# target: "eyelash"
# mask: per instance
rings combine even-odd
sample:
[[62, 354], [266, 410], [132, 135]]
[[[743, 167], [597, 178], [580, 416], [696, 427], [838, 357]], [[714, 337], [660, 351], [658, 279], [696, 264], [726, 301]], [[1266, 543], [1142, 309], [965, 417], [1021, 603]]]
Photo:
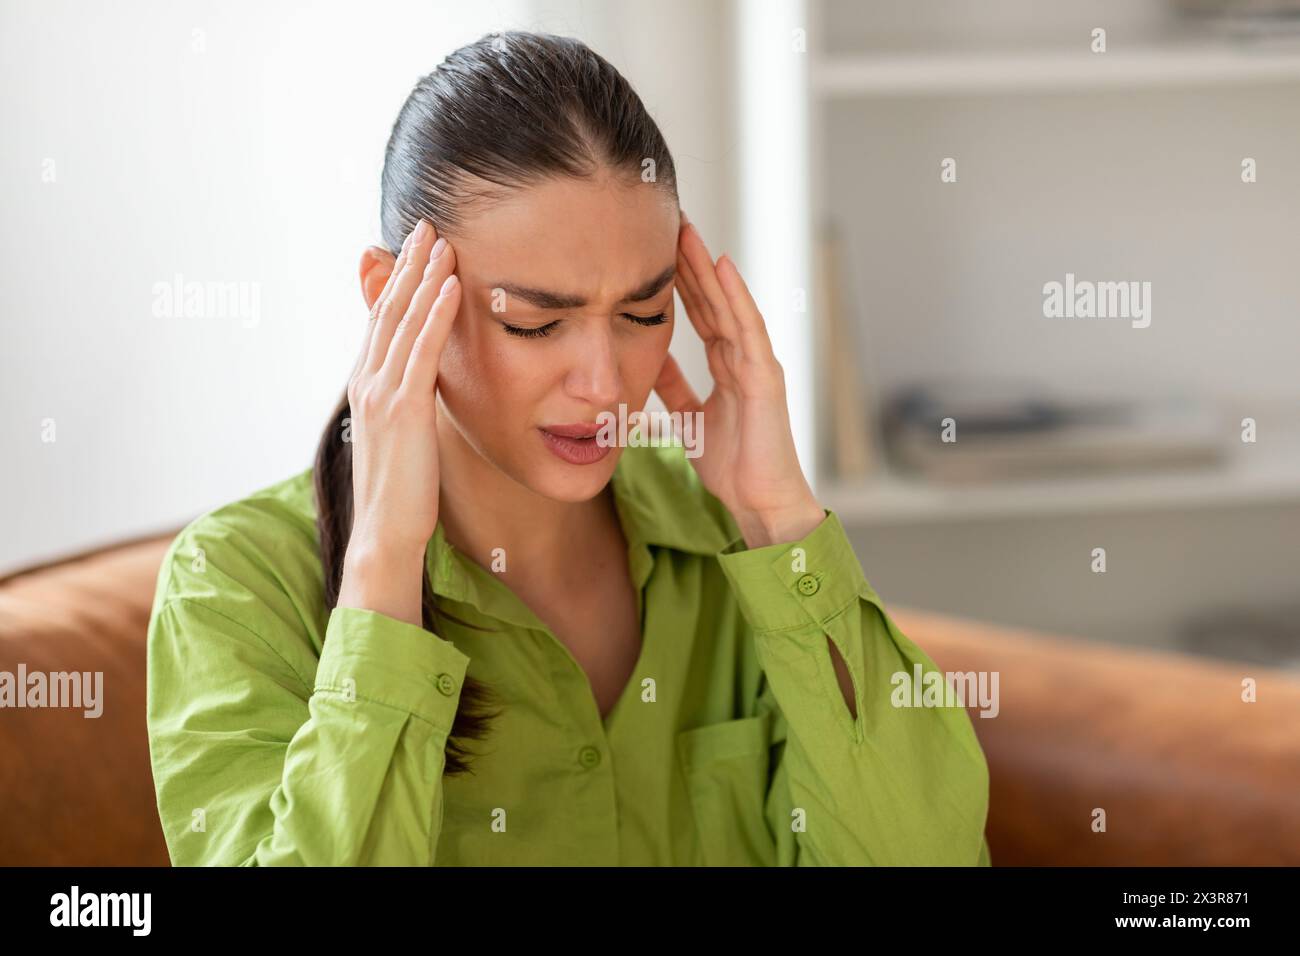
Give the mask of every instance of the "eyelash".
[[[524, 338], [538, 338], [547, 336], [559, 323], [559, 319], [546, 325], [531, 329], [518, 327], [503, 323], [503, 327], [508, 334]], [[621, 313], [622, 317], [642, 326], [654, 326], [659, 325], [666, 321], [666, 313], [661, 313], [651, 316], [639, 316], [627, 313]]]

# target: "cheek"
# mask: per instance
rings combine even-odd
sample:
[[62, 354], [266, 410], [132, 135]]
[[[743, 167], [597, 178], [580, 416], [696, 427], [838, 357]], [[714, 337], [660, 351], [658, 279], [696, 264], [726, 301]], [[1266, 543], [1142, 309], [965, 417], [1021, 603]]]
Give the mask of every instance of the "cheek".
[[632, 337], [632, 342], [624, 348], [622, 365], [624, 380], [629, 391], [635, 398], [640, 399], [649, 393], [668, 354], [672, 336], [673, 323], [669, 322]]
[[509, 412], [526, 402], [543, 369], [535, 356], [530, 357], [526, 348], [511, 343], [492, 320], [462, 314], [447, 341], [441, 361], [439, 374], [440, 388], [448, 408], [463, 422], [505, 421], [510, 419]]

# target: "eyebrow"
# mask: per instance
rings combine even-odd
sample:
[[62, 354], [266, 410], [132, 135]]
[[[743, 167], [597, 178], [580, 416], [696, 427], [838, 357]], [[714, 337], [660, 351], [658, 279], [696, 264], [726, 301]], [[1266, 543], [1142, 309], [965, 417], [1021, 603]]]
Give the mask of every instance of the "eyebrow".
[[[580, 295], [567, 294], [505, 282], [490, 284], [490, 288], [500, 288], [510, 295], [543, 309], [561, 309], [581, 307], [587, 305], [587, 299]], [[652, 278], [630, 292], [618, 301], [623, 302], [638, 302], [648, 300], [660, 292], [676, 275], [676, 264], [674, 263]]]

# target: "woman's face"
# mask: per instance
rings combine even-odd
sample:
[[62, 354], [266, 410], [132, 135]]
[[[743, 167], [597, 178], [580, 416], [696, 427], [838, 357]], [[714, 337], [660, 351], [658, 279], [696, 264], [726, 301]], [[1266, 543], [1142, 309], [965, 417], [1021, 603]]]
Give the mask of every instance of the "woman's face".
[[511, 191], [504, 200], [474, 216], [457, 236], [447, 236], [457, 255], [457, 272], [463, 284], [462, 303], [442, 357], [438, 381], [442, 415], [486, 461], [530, 489], [553, 500], [584, 501], [600, 493], [610, 478], [622, 449], [612, 447], [597, 461], [574, 464], [572, 447], [547, 436], [548, 427], [587, 424], [594, 430], [602, 413], [625, 415], [643, 408], [667, 354], [674, 324], [674, 280], [680, 214], [675, 198], [655, 185], [603, 177], [592, 181], [563, 178]]

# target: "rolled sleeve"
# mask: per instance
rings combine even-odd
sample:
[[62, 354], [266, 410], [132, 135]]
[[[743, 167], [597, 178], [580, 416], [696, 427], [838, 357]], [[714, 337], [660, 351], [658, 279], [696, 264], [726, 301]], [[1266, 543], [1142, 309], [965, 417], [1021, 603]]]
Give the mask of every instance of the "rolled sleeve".
[[427, 721], [445, 736], [451, 730], [470, 658], [449, 641], [415, 625], [366, 609], [335, 607], [331, 613], [315, 679], [315, 691], [397, 708]]
[[852, 607], [863, 597], [878, 604], [879, 598], [869, 584], [838, 516], [832, 510], [824, 509], [826, 518], [802, 540], [749, 549], [738, 538], [718, 555], [718, 561], [731, 586], [742, 613], [758, 634], [808, 629], [810, 625], [822, 626]]
[[[761, 709], [782, 713], [787, 735], [765, 802], [771, 831], [787, 825], [792, 807], [805, 810], [808, 827], [782, 846], [781, 859], [793, 865], [988, 865], [983, 833], [988, 801], [988, 767], [964, 708], [897, 709], [890, 695], [892, 674], [936, 669], [932, 661], [896, 627], [869, 583], [838, 517], [827, 509], [823, 521], [801, 540], [746, 550], [734, 539], [717, 557], [739, 608], [754, 633], [756, 652], [765, 677]], [[830, 647], [837, 649], [852, 683], [852, 712], [838, 678]]]

